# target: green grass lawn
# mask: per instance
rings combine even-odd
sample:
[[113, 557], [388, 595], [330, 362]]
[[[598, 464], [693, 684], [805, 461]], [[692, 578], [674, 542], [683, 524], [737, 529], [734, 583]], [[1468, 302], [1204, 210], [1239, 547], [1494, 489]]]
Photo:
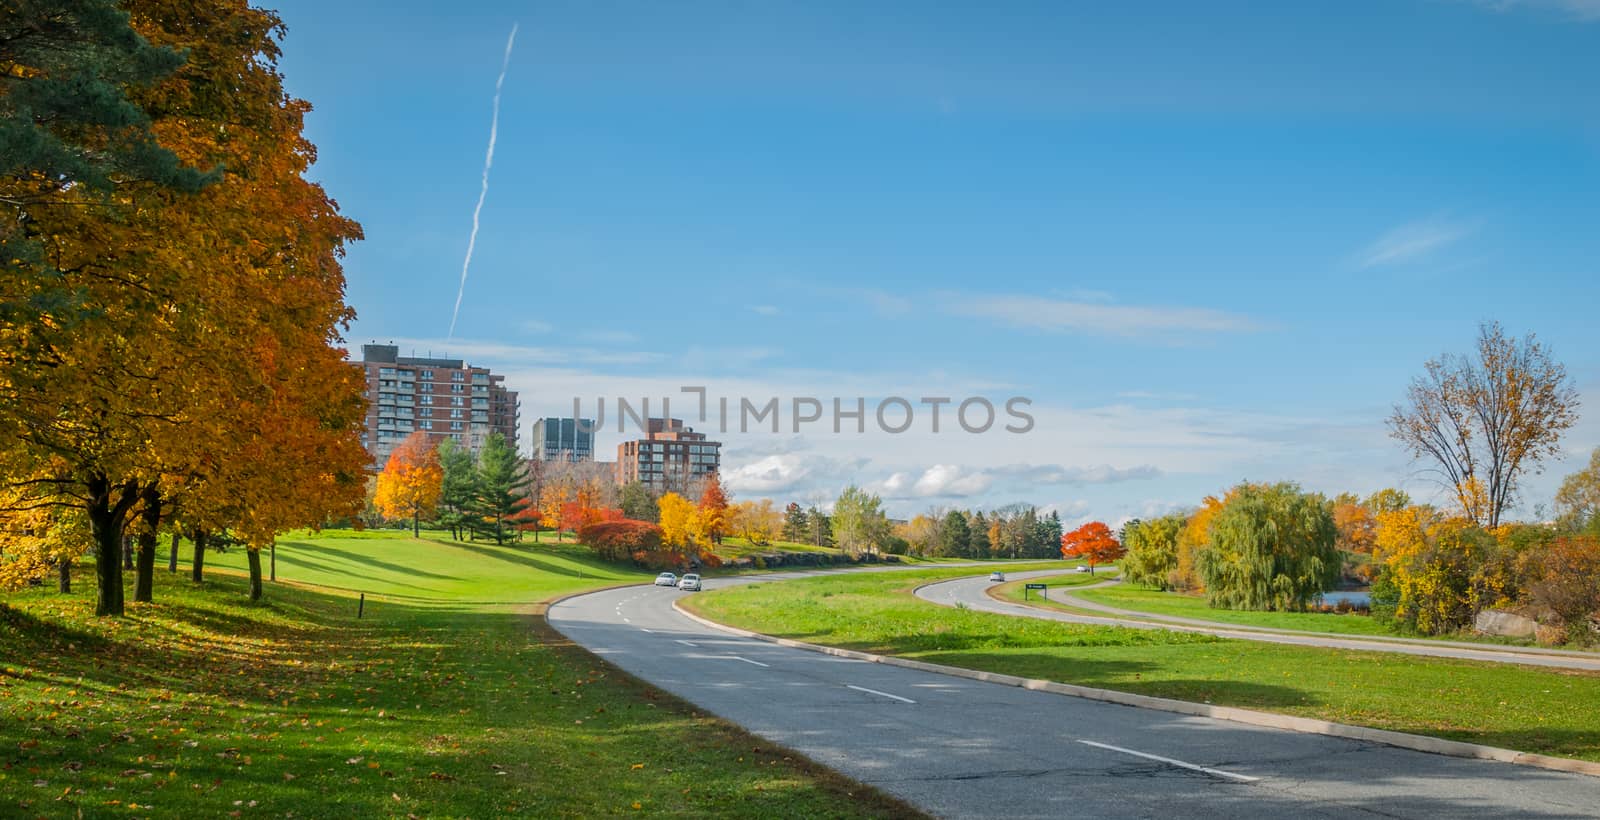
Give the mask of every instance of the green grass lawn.
[[1070, 624], [943, 607], [913, 597], [910, 589], [929, 581], [969, 574], [974, 570], [946, 568], [877, 575], [852, 575], [756, 584], [694, 596], [689, 603], [698, 613], [718, 621], [788, 638], [963, 667], [1192, 701], [1243, 707], [1489, 744], [1533, 752], [1600, 761], [1600, 676], [1596, 674], [1378, 653], [1294, 647], [1167, 631]]
[[[491, 541], [452, 541], [448, 532], [423, 530], [421, 539], [412, 539], [408, 532], [331, 530], [316, 534], [301, 532], [279, 537], [276, 550], [277, 579], [429, 606], [472, 607], [495, 604], [525, 604], [544, 600], [572, 590], [645, 580], [645, 573], [596, 560], [588, 548], [548, 540], [535, 544], [530, 540], [498, 546]], [[246, 552], [240, 547], [223, 553], [207, 550], [206, 567], [241, 573], [246, 572]], [[180, 570], [187, 571], [192, 544], [184, 540], [180, 547]], [[263, 553], [263, 570], [266, 574], [270, 555]]]
[[[155, 604], [131, 604], [125, 619], [92, 618], [92, 569], [80, 564], [77, 592], [63, 597], [46, 586], [0, 598], [0, 816], [94, 817], [181, 816], [493, 816], [582, 817], [631, 813], [747, 816], [904, 816], [912, 810], [704, 714], [610, 667], [551, 631], [527, 602], [644, 576], [594, 564], [573, 550], [451, 545], [381, 534], [323, 534], [279, 541], [279, 577], [339, 586], [340, 591], [269, 583], [264, 602], [248, 603], [244, 579], [227, 571], [244, 560], [238, 552], [216, 556], [203, 586], [158, 569]], [[357, 620], [350, 589], [370, 590], [365, 619]]]

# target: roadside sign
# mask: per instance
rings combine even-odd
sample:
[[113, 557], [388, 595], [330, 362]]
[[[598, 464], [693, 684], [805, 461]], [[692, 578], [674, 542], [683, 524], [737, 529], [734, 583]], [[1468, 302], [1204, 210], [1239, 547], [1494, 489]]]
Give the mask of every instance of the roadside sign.
[[1024, 599], [1029, 601], [1031, 591], [1038, 590], [1041, 594], [1041, 598], [1046, 597], [1046, 593], [1047, 585], [1043, 583], [1025, 583]]

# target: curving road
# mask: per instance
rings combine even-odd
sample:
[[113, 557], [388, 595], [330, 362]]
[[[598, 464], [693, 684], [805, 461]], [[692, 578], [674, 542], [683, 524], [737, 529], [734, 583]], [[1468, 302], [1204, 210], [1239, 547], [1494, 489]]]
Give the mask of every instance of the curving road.
[[[955, 579], [927, 585], [916, 590], [916, 596], [933, 603], [1009, 615], [1065, 622], [1193, 632], [1254, 641], [1326, 648], [1395, 653], [1443, 658], [1594, 671], [1600, 671], [1600, 657], [1590, 653], [1579, 653], [1531, 648], [1499, 648], [1456, 642], [1428, 642], [1356, 637], [1332, 637], [1319, 634], [1267, 628], [1242, 628], [1191, 619], [1141, 615], [1070, 597], [1070, 591], [1053, 599], [1060, 603], [1107, 612], [1107, 616], [1091, 616], [997, 600], [985, 594], [990, 585], [985, 577]], [[1007, 574], [1011, 581], [1065, 574], [1062, 570], [1039, 571]]]
[[[708, 711], [938, 815], [947, 817], [1254, 818], [1379, 816], [1383, 817], [1572, 818], [1600, 816], [1600, 778], [1491, 762], [1438, 756], [1363, 742], [1153, 711], [842, 658], [735, 636], [700, 625], [673, 610], [672, 602], [684, 594], [669, 588], [625, 587], [570, 598], [551, 607], [547, 619], [559, 631], [617, 666]], [[770, 576], [708, 580], [707, 589], [770, 580]], [[824, 573], [785, 573], [784, 578]]]

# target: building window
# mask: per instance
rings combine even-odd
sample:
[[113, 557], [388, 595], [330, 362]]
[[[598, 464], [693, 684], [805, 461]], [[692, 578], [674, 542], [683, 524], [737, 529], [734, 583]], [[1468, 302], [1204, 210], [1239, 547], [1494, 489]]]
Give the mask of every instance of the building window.
[[420, 378], [424, 380], [433, 380], [433, 370], [421, 370], [420, 373]]
[[[450, 430], [455, 431], [459, 431], [463, 429], [462, 423], [458, 421], [452, 421]], [[457, 436], [458, 441], [460, 436]]]
[[433, 397], [430, 395], [425, 395], [420, 398], [420, 403], [423, 405], [433, 405]]
[[433, 430], [432, 421], [420, 421], [420, 429], [425, 430]]
[[461, 397], [451, 397], [451, 405], [455, 407], [460, 407], [464, 406], [464, 399]]

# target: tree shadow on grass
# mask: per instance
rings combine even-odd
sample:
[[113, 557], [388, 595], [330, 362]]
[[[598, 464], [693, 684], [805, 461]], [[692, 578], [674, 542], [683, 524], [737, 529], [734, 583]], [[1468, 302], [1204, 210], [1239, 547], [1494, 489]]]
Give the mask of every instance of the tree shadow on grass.
[[577, 577], [584, 577], [584, 573], [574, 568], [562, 566], [554, 562], [541, 559], [535, 555], [516, 552], [508, 552], [505, 546], [495, 548], [470, 542], [440, 542], [450, 546], [479, 555], [526, 567], [547, 573]]
[[[385, 561], [370, 554], [354, 552], [325, 545], [302, 542], [294, 542], [294, 552], [303, 551], [318, 553], [339, 558], [354, 563], [363, 564], [401, 575], [409, 575], [442, 580], [462, 580], [457, 576], [431, 572], [418, 568]], [[280, 550], [280, 561], [284, 556], [284, 551]]]

